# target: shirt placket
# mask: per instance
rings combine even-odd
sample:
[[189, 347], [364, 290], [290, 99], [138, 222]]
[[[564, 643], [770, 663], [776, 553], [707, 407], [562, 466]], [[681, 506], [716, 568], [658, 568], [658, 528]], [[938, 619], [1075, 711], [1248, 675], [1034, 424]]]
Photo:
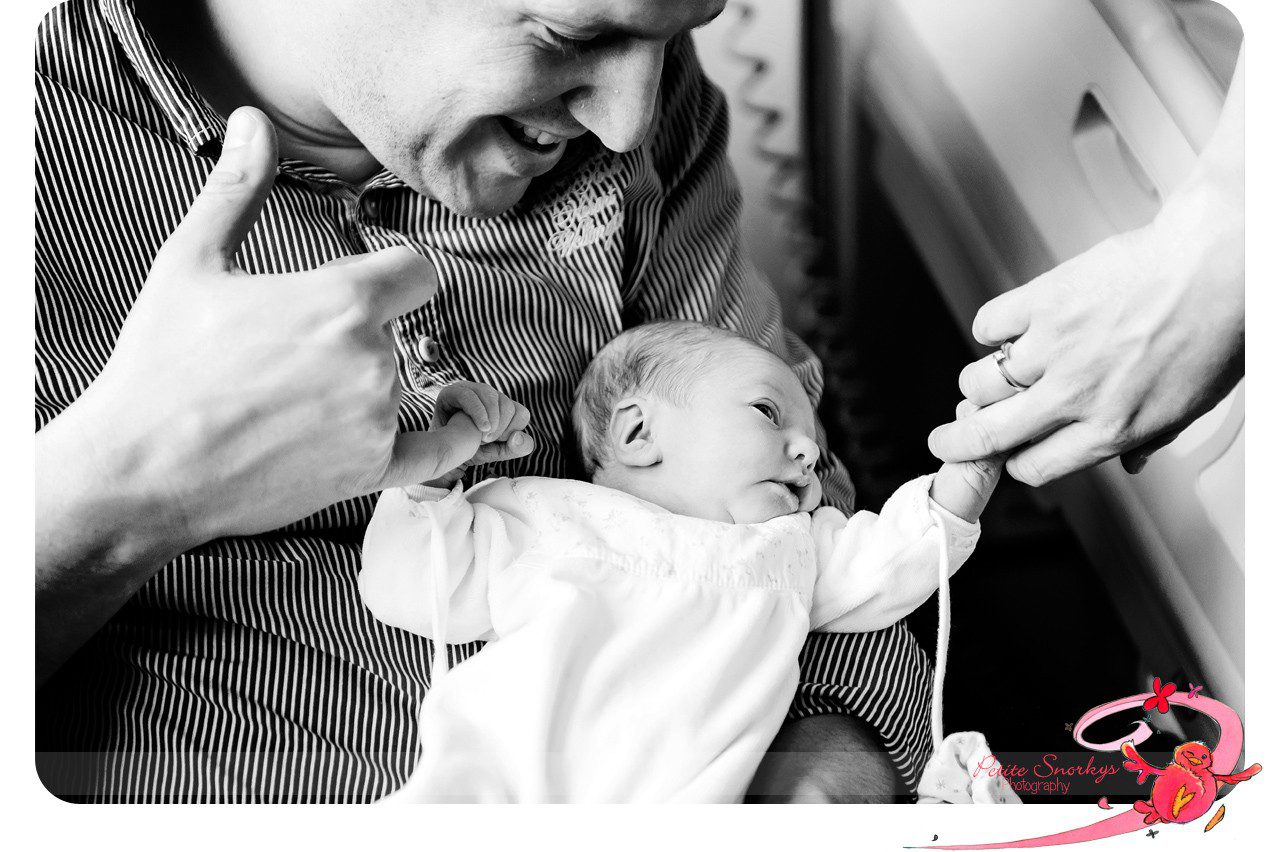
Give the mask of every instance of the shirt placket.
[[[314, 185], [338, 203], [343, 235], [353, 255], [369, 253], [396, 246], [406, 246], [423, 254], [423, 247], [416, 245], [388, 220], [395, 205], [394, 193], [408, 191], [398, 180], [386, 173], [378, 174], [362, 185], [353, 185], [336, 178], [317, 174], [309, 166], [286, 163], [282, 164], [282, 170]], [[411, 396], [424, 395], [432, 398], [445, 381], [442, 377], [443, 350], [435, 330], [437, 323], [433, 312], [425, 306], [393, 319], [391, 324], [402, 380]]]
[[[429, 303], [393, 319], [391, 325], [401, 369], [401, 375], [411, 398], [421, 395], [433, 398], [441, 386], [449, 381], [446, 375], [444, 350], [440, 340], [438, 312]], [[396, 179], [384, 173], [372, 179], [357, 192], [350, 205], [351, 225], [369, 252], [396, 246], [406, 246], [431, 259], [429, 250], [406, 235], [407, 228], [399, 227], [394, 220], [395, 212], [407, 203], [399, 194], [412, 192]], [[435, 267], [441, 289], [447, 288], [446, 270], [436, 262]]]

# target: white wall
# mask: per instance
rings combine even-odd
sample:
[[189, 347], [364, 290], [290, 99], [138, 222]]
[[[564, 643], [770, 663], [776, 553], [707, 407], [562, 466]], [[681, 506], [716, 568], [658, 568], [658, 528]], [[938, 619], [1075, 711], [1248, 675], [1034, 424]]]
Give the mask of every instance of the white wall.
[[[694, 32], [699, 54], [707, 73], [727, 94], [731, 112], [730, 156], [743, 187], [744, 203], [742, 226], [747, 253], [780, 293], [789, 320], [794, 321], [795, 294], [801, 283], [799, 254], [803, 253], [803, 233], [797, 233], [793, 207], [804, 203], [802, 123], [801, 38], [801, 0], [730, 0], [723, 14], [711, 24]], [[763, 61], [763, 73], [755, 67]]]

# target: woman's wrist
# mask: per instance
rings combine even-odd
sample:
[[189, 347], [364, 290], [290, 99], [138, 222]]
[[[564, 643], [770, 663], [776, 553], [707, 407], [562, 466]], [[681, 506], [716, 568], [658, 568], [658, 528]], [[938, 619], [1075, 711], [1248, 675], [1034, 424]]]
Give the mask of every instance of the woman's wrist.
[[1196, 317], [1200, 322], [1190, 323], [1243, 351], [1245, 308], [1243, 198], [1229, 182], [1209, 171], [1198, 170], [1192, 179], [1171, 196], [1149, 228], [1150, 262], [1163, 266], [1164, 273], [1156, 277], [1163, 285], [1181, 292], [1184, 318]]
[[1218, 126], [1184, 183], [1171, 193], [1148, 229], [1154, 252], [1152, 262], [1164, 264], [1163, 281], [1187, 291], [1187, 301], [1207, 310], [1213, 330], [1237, 343], [1242, 352], [1244, 329], [1244, 183], [1243, 94], [1238, 68], [1225, 101]]

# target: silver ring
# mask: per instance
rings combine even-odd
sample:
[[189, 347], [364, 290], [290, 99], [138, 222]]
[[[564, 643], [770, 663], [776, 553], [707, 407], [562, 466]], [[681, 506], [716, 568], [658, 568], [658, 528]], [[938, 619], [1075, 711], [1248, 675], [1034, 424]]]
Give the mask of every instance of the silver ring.
[[1005, 341], [997, 352], [993, 353], [995, 364], [997, 368], [1009, 386], [1013, 388], [1016, 392], [1021, 392], [1026, 390], [1030, 387], [1021, 383], [1012, 377], [1004, 362], [1010, 359], [1010, 355], [1009, 350], [1011, 346], [1011, 341]]

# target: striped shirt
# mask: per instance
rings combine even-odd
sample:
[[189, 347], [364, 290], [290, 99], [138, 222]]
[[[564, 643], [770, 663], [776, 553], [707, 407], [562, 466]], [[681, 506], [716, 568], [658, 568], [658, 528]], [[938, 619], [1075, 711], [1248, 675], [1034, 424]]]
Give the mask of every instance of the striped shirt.
[[[439, 387], [460, 379], [489, 383], [528, 406], [538, 449], [531, 457], [488, 467], [474, 476], [570, 475], [566, 426], [575, 382], [594, 353], [622, 329], [658, 318], [698, 319], [738, 329], [789, 358], [814, 401], [821, 392], [821, 369], [810, 352], [782, 328], [776, 297], [742, 256], [737, 227], [740, 198], [726, 159], [727, 113], [723, 97], [703, 76], [687, 37], [669, 47], [655, 129], [643, 147], [618, 155], [586, 137], [510, 212], [486, 221], [457, 216], [385, 171], [356, 187], [305, 161], [282, 159], [274, 188], [237, 258], [248, 273], [300, 272], [336, 258], [403, 244], [433, 260], [442, 286], [433, 301], [393, 322], [403, 394], [401, 429], [426, 429]], [[430, 642], [374, 621], [358, 599], [359, 545], [374, 499], [344, 501], [269, 535], [217, 539], [179, 557], [152, 577], [38, 695], [38, 765], [46, 785], [64, 797], [119, 801], [367, 801], [393, 791], [407, 778], [417, 757], [415, 714], [430, 682]], [[50, 11], [37, 34], [36, 428], [41, 428], [77, 399], [102, 368], [159, 247], [175, 228], [215, 164], [226, 123], [158, 50], [126, 0], [73, 0]], [[913, 790], [928, 751], [929, 663], [902, 623], [880, 633], [814, 635], [803, 650], [801, 684], [791, 716], [851, 712], [877, 728], [905, 783]], [[824, 453], [819, 469], [828, 498], [848, 511], [853, 490], [842, 466]], [[478, 650], [472, 645], [450, 648], [455, 662]]]

